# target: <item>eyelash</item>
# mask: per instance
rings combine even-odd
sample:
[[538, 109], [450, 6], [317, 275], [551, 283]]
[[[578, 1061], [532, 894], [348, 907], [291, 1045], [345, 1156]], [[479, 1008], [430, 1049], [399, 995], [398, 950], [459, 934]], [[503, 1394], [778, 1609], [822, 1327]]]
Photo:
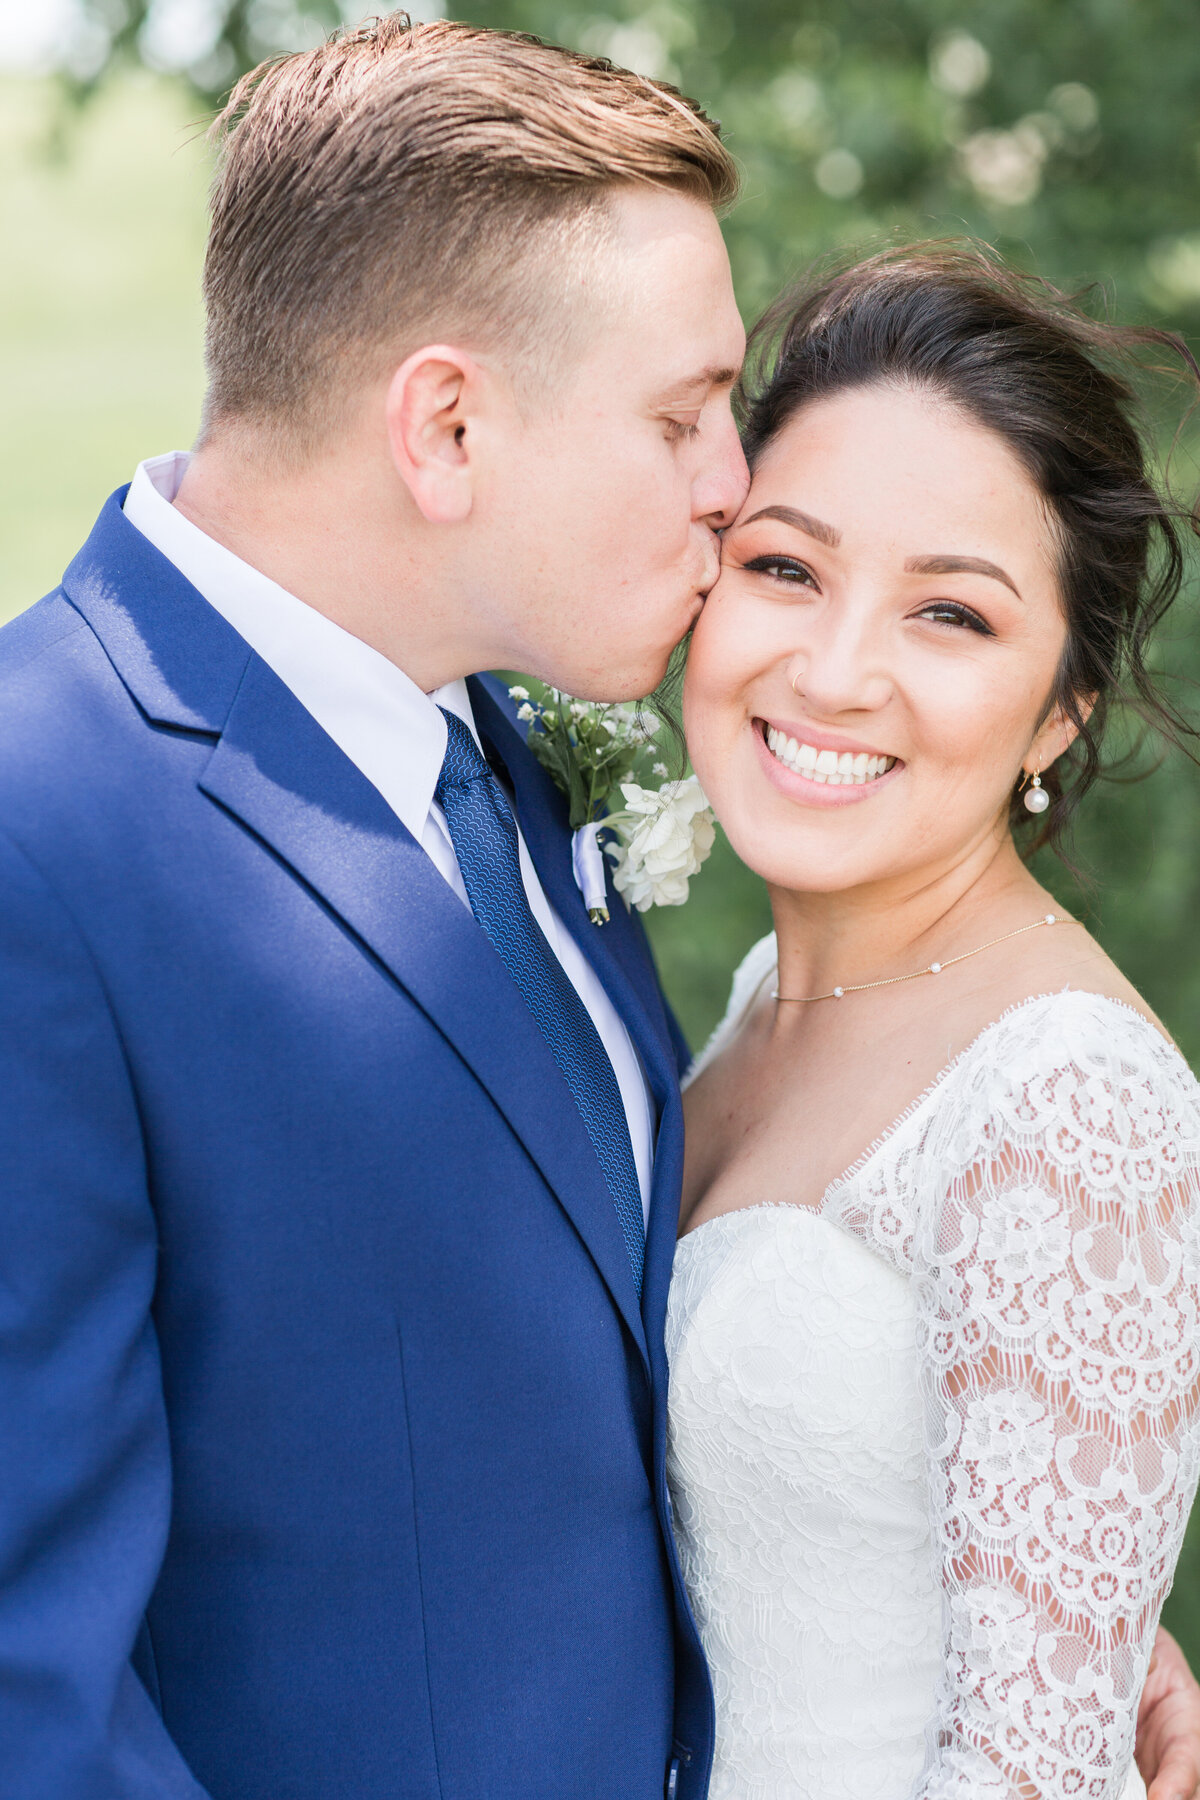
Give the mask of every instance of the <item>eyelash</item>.
[[970, 630], [979, 635], [990, 637], [995, 635], [991, 627], [974, 611], [958, 602], [946, 601], [939, 601], [930, 604], [919, 616], [926, 617], [937, 611], [953, 615], [952, 620], [935, 620], [940, 624], [952, 623]]
[[676, 443], [693, 439], [699, 435], [700, 427], [699, 423], [688, 423], [681, 421], [670, 419], [666, 421], [666, 432], [669, 442]]
[[783, 582], [787, 585], [801, 585], [801, 583], [788, 581], [779, 571], [786, 570], [805, 579], [807, 583], [816, 586], [816, 578], [808, 566], [796, 560], [783, 556], [764, 555], [749, 560], [742, 566], [749, 571], [771, 574], [773, 579]]
[[[806, 564], [787, 557], [766, 555], [749, 560], [742, 566], [748, 571], [765, 573], [786, 585], [798, 586], [804, 584], [817, 587], [816, 578]], [[950, 618], [934, 619], [935, 623], [968, 629], [979, 635], [990, 637], [995, 635], [991, 627], [975, 612], [961, 603], [952, 601], [931, 602], [917, 617], [928, 617], [938, 612], [949, 614]], [[781, 571], [787, 570], [792, 577], [802, 577], [804, 581], [787, 579]]]

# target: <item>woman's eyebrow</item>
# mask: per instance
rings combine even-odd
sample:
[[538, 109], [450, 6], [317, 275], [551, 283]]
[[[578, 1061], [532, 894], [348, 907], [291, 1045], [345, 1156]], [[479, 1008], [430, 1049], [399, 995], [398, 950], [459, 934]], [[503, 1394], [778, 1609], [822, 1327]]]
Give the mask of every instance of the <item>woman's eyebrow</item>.
[[841, 543], [841, 533], [836, 528], [794, 508], [783, 505], [773, 505], [762, 509], [740, 524], [748, 525], [765, 518], [776, 519], [797, 529], [830, 548], [835, 548]]
[[904, 566], [906, 572], [928, 575], [963, 573], [975, 573], [998, 581], [1009, 588], [1019, 600], [1022, 596], [1011, 577], [999, 566], [985, 559], [974, 557], [942, 554], [914, 557], [907, 560]]

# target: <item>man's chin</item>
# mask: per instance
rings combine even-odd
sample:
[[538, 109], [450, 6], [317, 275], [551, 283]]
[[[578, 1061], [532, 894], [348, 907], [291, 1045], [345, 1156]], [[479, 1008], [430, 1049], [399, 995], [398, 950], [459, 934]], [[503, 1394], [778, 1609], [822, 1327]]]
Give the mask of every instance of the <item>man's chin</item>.
[[657, 689], [666, 676], [675, 652], [688, 637], [703, 606], [703, 597], [695, 593], [691, 602], [676, 622], [677, 637], [654, 646], [642, 645], [633, 654], [628, 641], [612, 645], [612, 652], [598, 669], [593, 661], [587, 668], [572, 669], [561, 664], [552, 672], [527, 659], [524, 665], [525, 671], [581, 700], [618, 703], [645, 698]]

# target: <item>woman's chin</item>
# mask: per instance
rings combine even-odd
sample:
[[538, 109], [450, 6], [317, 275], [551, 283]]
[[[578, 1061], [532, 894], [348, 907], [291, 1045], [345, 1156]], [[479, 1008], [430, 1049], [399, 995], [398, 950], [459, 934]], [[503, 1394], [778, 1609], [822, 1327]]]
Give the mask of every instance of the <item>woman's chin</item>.
[[739, 804], [735, 799], [727, 808], [718, 803], [713, 807], [723, 831], [739, 860], [770, 887], [788, 891], [833, 894], [885, 879], [894, 871], [885, 845], [857, 840], [848, 844], [844, 830], [829, 829], [846, 814], [814, 811], [781, 819], [778, 808]]
[[[833, 893], [885, 881], [909, 863], [904, 848], [910, 834], [895, 835], [894, 817], [885, 818], [862, 789], [833, 787], [807, 781], [787, 770], [765, 771], [758, 756], [751, 762], [742, 750], [738, 781], [729, 781], [729, 761], [708, 785], [698, 762], [697, 773], [729, 843], [740, 860], [771, 887], [798, 892]], [[890, 785], [903, 764], [878, 781]]]

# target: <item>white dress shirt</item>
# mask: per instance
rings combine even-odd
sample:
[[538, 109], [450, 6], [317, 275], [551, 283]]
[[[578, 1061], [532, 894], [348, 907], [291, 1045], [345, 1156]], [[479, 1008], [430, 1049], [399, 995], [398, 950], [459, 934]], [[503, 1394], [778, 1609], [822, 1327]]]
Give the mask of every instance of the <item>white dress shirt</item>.
[[[457, 714], [478, 739], [465, 680], [455, 681], [427, 695], [394, 663], [256, 570], [197, 527], [172, 505], [189, 460], [188, 453], [172, 452], [141, 463], [123, 505], [126, 518], [155, 546], [260, 656], [382, 796], [465, 905], [469, 903], [444, 815], [433, 797], [446, 749], [447, 733], [439, 705]], [[626, 1029], [594, 971], [548, 902], [518, 827], [521, 872], [530, 910], [587, 1010], [613, 1066], [626, 1113], [645, 1213], [649, 1203], [652, 1156], [652, 1109], [644, 1075]]]

